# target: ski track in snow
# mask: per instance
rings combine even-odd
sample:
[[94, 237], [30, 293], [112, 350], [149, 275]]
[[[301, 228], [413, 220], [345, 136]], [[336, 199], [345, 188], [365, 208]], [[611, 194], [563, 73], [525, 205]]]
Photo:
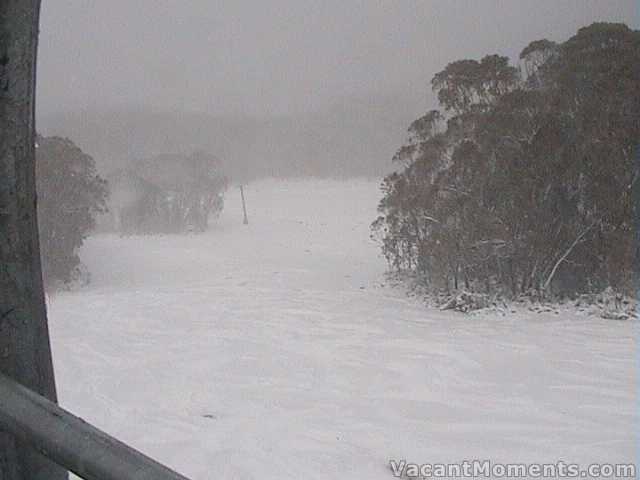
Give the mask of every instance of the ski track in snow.
[[93, 277], [90, 286], [50, 296], [50, 325], [60, 401], [65, 408], [193, 479], [337, 479], [390, 479], [389, 459], [435, 463], [479, 459], [507, 462], [629, 462], [634, 460], [637, 419], [634, 324], [573, 315], [533, 314], [469, 317], [427, 308], [384, 283], [385, 264], [368, 232], [380, 194], [376, 181], [268, 181], [246, 187], [250, 225], [243, 226], [238, 190], [229, 190], [222, 218], [204, 235], [139, 237], [97, 236], [88, 240], [81, 254]]

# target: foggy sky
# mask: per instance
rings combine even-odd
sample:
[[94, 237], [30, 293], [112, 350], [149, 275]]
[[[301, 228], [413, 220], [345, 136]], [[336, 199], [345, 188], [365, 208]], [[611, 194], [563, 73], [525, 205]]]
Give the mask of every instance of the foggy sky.
[[417, 101], [427, 102], [428, 81], [450, 61], [462, 58], [478, 58], [491, 52], [514, 56], [532, 40], [542, 38], [563, 41], [592, 21], [622, 21], [638, 29], [637, 0], [199, 0], [44, 0], [42, 10], [39, 61], [38, 113], [130, 106], [148, 106], [160, 109], [191, 110], [213, 113], [264, 116], [314, 111], [351, 96], [401, 93], [415, 96]]

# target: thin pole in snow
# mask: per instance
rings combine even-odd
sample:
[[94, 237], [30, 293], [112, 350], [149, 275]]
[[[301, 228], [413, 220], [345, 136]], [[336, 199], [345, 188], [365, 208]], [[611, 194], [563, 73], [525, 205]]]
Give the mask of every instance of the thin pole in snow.
[[244, 215], [243, 222], [244, 225], [248, 225], [248, 218], [247, 214], [245, 198], [243, 189], [243, 185], [240, 185], [240, 190], [242, 202], [243, 214]]

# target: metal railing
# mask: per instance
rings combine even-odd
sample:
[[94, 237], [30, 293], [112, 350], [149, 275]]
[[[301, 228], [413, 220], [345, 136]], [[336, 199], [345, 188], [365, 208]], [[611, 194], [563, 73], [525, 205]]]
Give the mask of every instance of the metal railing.
[[21, 385], [7, 376], [0, 374], [0, 430], [4, 430], [30, 446], [55, 463], [87, 480], [188, 480], [187, 478], [168, 468], [112, 437], [63, 409], [54, 403]]

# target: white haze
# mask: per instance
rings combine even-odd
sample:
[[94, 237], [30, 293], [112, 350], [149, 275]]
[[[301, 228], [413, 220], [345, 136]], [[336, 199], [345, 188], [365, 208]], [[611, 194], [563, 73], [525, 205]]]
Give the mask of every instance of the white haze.
[[429, 86], [430, 78], [453, 60], [478, 57], [495, 52], [515, 58], [530, 41], [544, 37], [562, 42], [593, 21], [618, 21], [637, 26], [635, 0], [494, 1], [390, 1], [286, 0], [264, 1], [153, 0], [123, 1], [52, 0], [44, 2], [41, 26], [38, 99], [39, 129], [42, 134], [68, 136], [95, 159], [104, 175], [141, 159], [164, 153], [185, 153], [203, 149], [219, 157], [233, 182], [273, 175], [278, 176], [380, 177], [392, 168], [390, 159], [404, 140], [408, 124], [436, 104]]
[[562, 41], [593, 21], [616, 21], [638, 26], [636, 0], [348, 0], [236, 0], [232, 1], [190, 0], [50, 0], [43, 3], [40, 44], [39, 79], [39, 109], [42, 114], [83, 109], [104, 109], [134, 105], [173, 110], [267, 117], [321, 110], [350, 96], [407, 94], [423, 110], [427, 105], [428, 82], [434, 74], [453, 60], [499, 53], [513, 57], [532, 40], [543, 38]]

